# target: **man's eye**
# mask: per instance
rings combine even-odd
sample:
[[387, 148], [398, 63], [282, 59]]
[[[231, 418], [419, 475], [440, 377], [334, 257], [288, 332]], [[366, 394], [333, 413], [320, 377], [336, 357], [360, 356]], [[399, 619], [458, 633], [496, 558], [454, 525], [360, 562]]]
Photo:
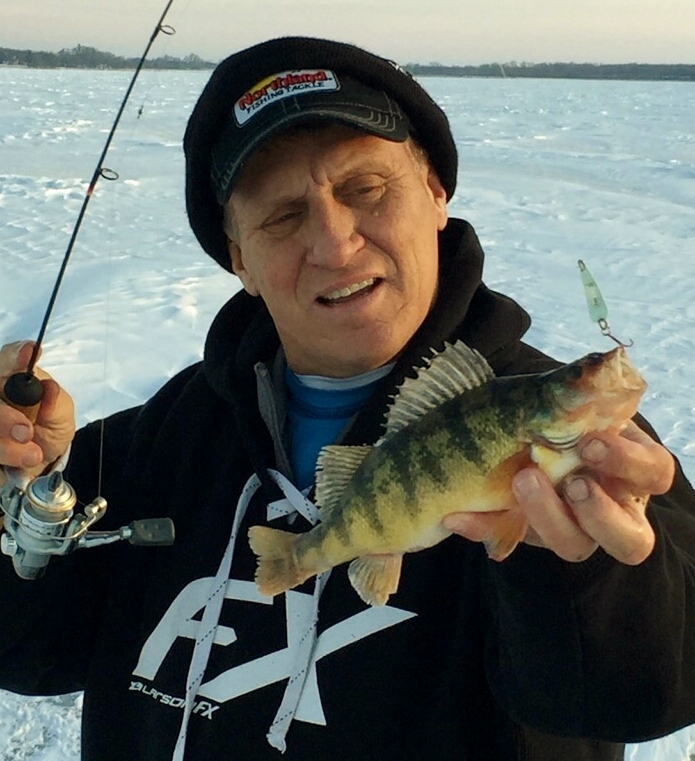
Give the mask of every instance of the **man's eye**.
[[379, 184], [365, 184], [355, 186], [344, 193], [343, 197], [347, 202], [357, 206], [372, 205], [380, 202], [384, 195], [385, 190], [383, 185]]
[[366, 185], [356, 189], [354, 192], [354, 195], [362, 197], [378, 197], [382, 194], [383, 190], [382, 186], [378, 185]]
[[283, 227], [284, 226], [288, 226], [297, 221], [301, 216], [301, 212], [297, 211], [289, 211], [271, 217], [263, 223], [263, 227], [268, 230], [275, 230]]

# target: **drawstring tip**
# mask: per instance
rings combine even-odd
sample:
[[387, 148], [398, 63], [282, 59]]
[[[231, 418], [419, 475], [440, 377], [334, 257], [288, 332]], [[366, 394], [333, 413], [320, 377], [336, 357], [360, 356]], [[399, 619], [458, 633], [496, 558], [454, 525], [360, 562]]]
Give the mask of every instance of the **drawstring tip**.
[[286, 752], [287, 746], [284, 736], [278, 736], [278, 734], [274, 732], [269, 732], [266, 736], [269, 744], [274, 748], [278, 750], [283, 754]]

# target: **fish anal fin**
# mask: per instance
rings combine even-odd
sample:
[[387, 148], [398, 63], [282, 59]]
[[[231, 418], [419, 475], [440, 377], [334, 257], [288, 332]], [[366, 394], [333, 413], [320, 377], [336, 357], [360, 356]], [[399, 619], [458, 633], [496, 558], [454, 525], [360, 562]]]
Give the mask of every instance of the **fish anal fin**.
[[359, 557], [352, 561], [348, 568], [348, 577], [353, 587], [365, 603], [374, 606], [383, 606], [388, 600], [389, 596], [397, 591], [400, 578], [403, 556], [399, 554], [380, 554]]
[[483, 541], [488, 557], [496, 561], [501, 561], [509, 556], [526, 535], [528, 524], [523, 512], [518, 507], [498, 512], [486, 514], [491, 528]]
[[373, 447], [369, 445], [363, 446], [352, 446], [330, 445], [322, 448], [317, 461], [316, 476], [316, 502], [321, 508], [321, 520], [325, 521], [330, 512], [339, 501], [346, 487], [365, 458], [371, 451]]

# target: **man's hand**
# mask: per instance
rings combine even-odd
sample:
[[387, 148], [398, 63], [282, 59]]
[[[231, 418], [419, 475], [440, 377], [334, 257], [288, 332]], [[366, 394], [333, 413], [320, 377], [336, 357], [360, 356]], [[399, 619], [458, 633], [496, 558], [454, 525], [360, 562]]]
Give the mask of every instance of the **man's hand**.
[[[35, 367], [35, 373], [44, 386], [44, 395], [36, 421], [32, 424], [23, 413], [0, 401], [0, 465], [22, 468], [34, 474], [39, 474], [51, 463], [66, 452], [75, 432], [74, 404], [71, 398], [49, 375]], [[0, 389], [4, 387], [7, 378], [14, 373], [26, 370], [33, 350], [32, 342], [17, 342], [0, 348]]]
[[[667, 492], [674, 478], [675, 467], [672, 455], [631, 421], [621, 434], [593, 433], [586, 436], [579, 445], [579, 452], [585, 467], [572, 474], [556, 489], [544, 473], [536, 468], [526, 468], [515, 475], [512, 486], [515, 497], [528, 522], [529, 527], [524, 541], [529, 544], [548, 548], [566, 561], [577, 562], [587, 559], [599, 546], [621, 563], [633, 565], [643, 562], [653, 550], [656, 537], [645, 515], [649, 496]], [[461, 513], [448, 515], [443, 522], [446, 528], [473, 541], [484, 541], [490, 532], [492, 516], [481, 513]]]

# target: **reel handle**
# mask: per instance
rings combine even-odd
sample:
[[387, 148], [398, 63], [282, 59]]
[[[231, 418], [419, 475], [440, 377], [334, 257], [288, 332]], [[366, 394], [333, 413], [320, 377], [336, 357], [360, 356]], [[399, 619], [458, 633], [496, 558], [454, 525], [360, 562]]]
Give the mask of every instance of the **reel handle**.
[[36, 420], [40, 405], [44, 395], [44, 389], [40, 380], [32, 373], [24, 371], [13, 374], [8, 378], [2, 391], [0, 397], [11, 406], [25, 414], [33, 424]]

